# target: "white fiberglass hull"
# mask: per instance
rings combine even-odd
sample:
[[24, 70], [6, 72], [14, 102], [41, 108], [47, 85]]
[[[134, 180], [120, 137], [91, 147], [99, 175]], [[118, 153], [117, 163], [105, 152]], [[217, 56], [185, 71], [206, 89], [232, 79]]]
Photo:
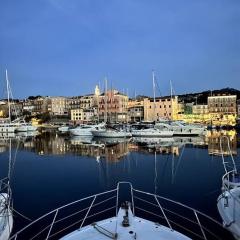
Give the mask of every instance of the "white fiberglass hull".
[[199, 129], [183, 128], [173, 128], [173, 135], [180, 136], [194, 136], [203, 135], [207, 132], [203, 129]]
[[6, 209], [6, 199], [8, 199], [8, 195], [5, 193], [0, 193], [0, 229], [0, 240], [5, 240], [9, 239], [12, 230], [13, 224], [13, 219], [12, 212], [8, 206]]
[[37, 127], [30, 125], [25, 125], [21, 126], [17, 128], [16, 129], [17, 132], [25, 132], [36, 131], [37, 129]]
[[224, 192], [219, 196], [217, 205], [219, 213], [220, 214], [223, 221], [223, 225], [233, 234], [236, 239], [240, 239], [240, 196], [240, 188], [238, 187], [237, 187], [225, 192]]
[[68, 132], [69, 131], [69, 127], [67, 126], [61, 126], [63, 127], [59, 127], [58, 130], [59, 131], [63, 133]]
[[87, 129], [77, 128], [72, 128], [74, 129], [70, 129], [69, 131], [72, 135], [77, 136], [92, 136], [91, 128]]
[[[176, 231], [173, 231], [169, 228], [139, 217], [134, 217], [131, 210], [128, 211], [129, 222], [130, 226], [125, 227], [121, 224], [125, 215], [125, 209], [120, 208], [117, 217], [110, 218], [96, 223], [95, 225], [90, 225], [83, 227], [80, 231], [76, 230], [60, 239], [61, 240], [77, 240], [81, 239], [102, 240], [110, 239], [125, 240], [137, 239], [162, 240], [191, 240], [188, 237]], [[115, 238], [114, 233], [117, 228], [117, 238]]]
[[124, 132], [111, 130], [92, 130], [92, 133], [94, 137], [98, 137], [111, 138], [120, 138], [131, 137], [132, 135], [132, 134], [128, 132]]
[[171, 137], [173, 136], [173, 132], [171, 131], [163, 131], [156, 129], [145, 129], [141, 130], [132, 130], [132, 136], [135, 137]]

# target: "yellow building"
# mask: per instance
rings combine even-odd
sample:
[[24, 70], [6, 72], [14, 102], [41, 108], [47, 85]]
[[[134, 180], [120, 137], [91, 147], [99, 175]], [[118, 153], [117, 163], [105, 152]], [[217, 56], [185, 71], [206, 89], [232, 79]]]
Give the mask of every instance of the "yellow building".
[[74, 121], [74, 123], [87, 123], [93, 121], [95, 114], [94, 110], [92, 109], [72, 109], [70, 110], [71, 116], [71, 121]]
[[153, 98], [145, 98], [143, 102], [144, 110], [144, 121], [156, 121], [160, 119], [161, 118], [165, 118], [173, 120], [178, 119], [179, 110], [178, 97], [176, 96], [172, 98], [168, 97], [159, 97], [154, 100]]
[[226, 114], [236, 114], [237, 112], [237, 96], [235, 95], [223, 95], [219, 96], [209, 96], [208, 99], [208, 105], [209, 113]]

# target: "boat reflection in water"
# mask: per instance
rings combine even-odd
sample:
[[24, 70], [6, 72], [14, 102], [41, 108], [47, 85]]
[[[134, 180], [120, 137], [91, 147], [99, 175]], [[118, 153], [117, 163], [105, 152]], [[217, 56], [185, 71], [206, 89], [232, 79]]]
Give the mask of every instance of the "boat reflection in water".
[[[151, 151], [155, 149], [160, 153], [164, 154], [173, 152], [177, 153], [176, 149], [181, 148], [186, 145], [189, 147], [204, 148], [208, 148], [208, 153], [211, 155], [221, 155], [219, 144], [221, 136], [225, 135], [229, 136], [231, 151], [233, 155], [237, 154], [237, 139], [235, 131], [209, 131], [207, 136], [183, 137], [169, 137], [155, 138], [157, 137], [149, 138], [140, 137], [126, 138], [104, 138], [77, 136], [64, 136], [55, 132], [45, 132], [41, 134], [37, 132], [12, 133], [6, 134], [1, 133], [0, 138], [0, 151], [5, 151], [3, 147], [7, 144], [5, 140], [12, 138], [21, 139], [23, 143], [22, 148], [33, 151], [40, 155], [52, 155], [75, 154], [83, 156], [91, 156], [95, 157], [99, 155], [105, 157], [111, 161], [115, 158], [115, 160], [119, 159], [131, 151]], [[226, 139], [222, 141], [222, 147], [224, 155], [229, 155]], [[100, 148], [99, 151], [95, 149]]]
[[[33, 179], [33, 173], [40, 181], [46, 177], [45, 169], [49, 167], [49, 175], [47, 179], [49, 195], [40, 204], [44, 204], [43, 209], [48, 209], [50, 203], [64, 201], [66, 193], [70, 189], [78, 189], [79, 192], [71, 192], [69, 200], [75, 200], [80, 191], [81, 197], [85, 194], [112, 188], [117, 181], [124, 179], [130, 180], [149, 192], [166, 196], [178, 201], [182, 200], [196, 206], [201, 210], [208, 212], [214, 217], [219, 217], [216, 208], [216, 201], [218, 193], [213, 197], [213, 201], [209, 198], [203, 198], [204, 194], [208, 194], [209, 190], [215, 189], [219, 189], [219, 180], [223, 171], [221, 164], [220, 157], [207, 157], [208, 153], [212, 155], [212, 152], [221, 152], [220, 147], [215, 143], [219, 143], [221, 136], [225, 134], [230, 136], [230, 145], [234, 152], [236, 152], [236, 135], [228, 132], [211, 132], [205, 137], [182, 137], [160, 138], [148, 138], [148, 142], [144, 138], [120, 139], [114, 139], [73, 137], [60, 135], [55, 132], [46, 132], [35, 136], [20, 136], [13, 135], [14, 138], [21, 139], [20, 145], [21, 153], [27, 161], [17, 165], [18, 168], [25, 168], [30, 161], [36, 170], [30, 175], [22, 174], [20, 180], [24, 180], [21, 186], [27, 183]], [[22, 207], [27, 216], [33, 212], [34, 218], [42, 214], [36, 207], [30, 208], [23, 208], [20, 201], [16, 201], [18, 209]], [[0, 138], [0, 147], [4, 150], [8, 145], [7, 137]], [[224, 138], [221, 145], [225, 156], [229, 154], [227, 147], [227, 142]], [[31, 195], [34, 190], [38, 191], [42, 189], [42, 185], [32, 185]], [[58, 194], [52, 194], [52, 188], [57, 193], [64, 192], [64, 196], [54, 196]], [[235, 192], [230, 190], [221, 195], [223, 200], [225, 200], [229, 192]], [[27, 152], [34, 152], [40, 155], [47, 155], [42, 157], [31, 154], [27, 155]], [[65, 186], [66, 180], [66, 176], [70, 176], [70, 181]], [[215, 180], [212, 170], [219, 174]], [[38, 204], [39, 198], [34, 198], [32, 202]], [[14, 191], [16, 200], [19, 192]], [[231, 204], [230, 196], [228, 197], [229, 207]], [[192, 186], [195, 186], [196, 191], [192, 191]], [[238, 203], [233, 204], [239, 209]], [[52, 203], [51, 208], [56, 207]], [[49, 155], [60, 155], [55, 157]], [[55, 178], [57, 181], [50, 181]], [[61, 156], [66, 154], [66, 158]], [[27, 191], [22, 194], [27, 195]], [[223, 209], [227, 209], [223, 204]], [[64, 175], [60, 175], [63, 171]]]
[[[224, 130], [222, 131], [209, 131], [207, 135], [206, 141], [208, 145], [208, 151], [210, 155], [215, 155], [220, 156], [223, 154], [227, 156], [228, 155], [230, 155], [230, 152], [228, 146], [228, 139], [229, 139], [231, 149], [231, 153], [234, 155], [237, 155], [237, 134], [235, 130], [228, 131]], [[222, 151], [220, 148], [220, 140], [222, 136], [228, 136], [228, 138], [224, 138], [222, 140]]]

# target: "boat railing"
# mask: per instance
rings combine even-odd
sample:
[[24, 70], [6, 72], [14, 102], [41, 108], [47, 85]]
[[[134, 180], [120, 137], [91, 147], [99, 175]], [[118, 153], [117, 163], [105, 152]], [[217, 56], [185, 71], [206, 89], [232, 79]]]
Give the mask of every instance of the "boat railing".
[[235, 170], [233, 170], [226, 172], [222, 177], [222, 189], [223, 193], [225, 191], [230, 191], [232, 188], [240, 186], [240, 182], [239, 175]]
[[[76, 230], [81, 231], [83, 227], [101, 220], [111, 218], [111, 221], [117, 221], [118, 211], [120, 206], [121, 192], [122, 185], [127, 185], [130, 190], [128, 199], [131, 204], [132, 212], [134, 216], [145, 218], [157, 223], [156, 227], [164, 226], [168, 227], [171, 231], [178, 231], [194, 239], [224, 239], [222, 233], [226, 231], [219, 222], [203, 213], [181, 203], [160, 196], [135, 189], [132, 186], [130, 182], [119, 182], [116, 188], [111, 190], [78, 200], [58, 208], [46, 214], [32, 222], [20, 230], [15, 232], [11, 237], [10, 240], [24, 239], [24, 240], [33, 239], [59, 239], [69, 233]], [[117, 222], [116, 223], [116, 229], [111, 238], [113, 239], [117, 239]]]
[[[0, 179], [0, 194], [3, 193], [7, 193], [7, 197], [4, 196], [6, 195], [3, 195], [5, 199], [5, 204], [11, 207], [13, 207], [10, 205], [12, 205], [11, 201], [12, 197], [12, 193], [9, 183], [9, 179], [10, 178], [6, 177], [2, 179]], [[1, 217], [1, 212], [0, 215]]]
[[[237, 172], [237, 168], [234, 157], [233, 156], [230, 144], [230, 140], [228, 136], [221, 136], [220, 139], [220, 151], [222, 159], [223, 166], [225, 171], [225, 175], [226, 174], [230, 171], [228, 170], [234, 170], [236, 174]], [[223, 150], [223, 140], [226, 139], [227, 144], [227, 148], [228, 154], [226, 154]], [[225, 160], [225, 156], [223, 155], [230, 155], [231, 162]]]
[[0, 179], [0, 192], [6, 191], [4, 190], [8, 187], [8, 183], [9, 179], [10, 178], [6, 177], [2, 179]]

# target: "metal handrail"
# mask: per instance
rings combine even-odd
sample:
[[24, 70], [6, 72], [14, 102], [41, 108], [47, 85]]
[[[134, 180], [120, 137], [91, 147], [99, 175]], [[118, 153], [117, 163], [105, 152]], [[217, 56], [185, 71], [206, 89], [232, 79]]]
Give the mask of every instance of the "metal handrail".
[[[230, 191], [232, 187], [233, 188], [234, 187], [232, 183], [231, 185], [230, 176], [231, 174], [234, 177], [236, 173], [236, 171], [234, 170], [233, 170], [226, 172], [222, 177], [222, 190], [225, 191]], [[239, 185], [240, 187], [240, 182]]]
[[17, 239], [18, 235], [22, 233], [25, 230], [30, 227], [34, 224], [47, 217], [54, 213], [56, 214], [56, 212], [66, 208], [73, 205], [84, 201], [95, 197], [100, 196], [117, 191], [118, 189], [116, 188], [114, 189], [100, 193], [83, 198], [72, 202], [62, 206], [49, 212], [38, 218], [23, 228], [17, 232], [12, 236], [11, 236], [9, 240], [16, 239]]
[[[10, 240], [17, 240], [20, 235], [29, 228], [33, 226], [37, 223], [43, 220], [48, 221], [50, 216], [52, 220], [48, 226], [42, 228], [38, 233], [34, 233], [35, 235], [30, 239], [34, 239], [43, 233], [45, 236], [45, 231], [47, 231], [46, 236], [47, 234], [46, 240], [52, 237], [81, 222], [80, 228], [75, 229], [80, 231], [84, 225], [87, 219], [107, 211], [111, 210], [111, 211], [115, 208], [115, 212], [118, 213], [119, 205], [118, 207], [119, 199], [119, 190], [121, 185], [125, 184], [129, 185], [131, 194], [131, 205], [132, 211], [135, 217], [135, 209], [142, 210], [148, 212], [150, 211], [138, 207], [134, 201], [134, 198], [139, 198], [134, 194], [144, 194], [144, 196], [151, 196], [158, 203], [156, 204], [146, 201], [145, 199], [144, 202], [152, 204], [160, 209], [163, 216], [152, 213], [152, 214], [165, 220], [169, 228], [173, 231], [175, 230], [171, 223], [174, 223], [175, 226], [181, 227], [186, 230], [189, 226], [182, 226], [169, 218], [168, 214], [172, 213], [180, 217], [184, 220], [190, 221], [198, 226], [200, 230], [202, 239], [207, 240], [206, 232], [207, 232], [216, 238], [216, 235], [207, 229], [200, 221], [199, 216], [204, 217], [209, 220], [213, 223], [217, 224], [217, 226], [222, 228], [222, 226], [219, 222], [203, 213], [176, 201], [154, 194], [135, 189], [131, 186], [133, 185], [129, 182], [119, 182], [116, 188], [112, 190], [107, 191], [84, 198], [65, 205], [58, 208], [42, 216], [11, 236]], [[189, 210], [193, 213], [193, 217], [195, 217], [195, 221], [186, 216], [182, 216], [163, 207], [159, 201], [164, 201], [171, 203]], [[78, 203], [85, 201], [86, 200], [91, 200], [88, 207], [82, 209], [77, 211], [74, 210], [74, 213], [67, 216], [62, 217], [61, 219], [56, 219], [60, 214], [59, 212], [64, 209]], [[54, 224], [60, 222], [73, 216], [78, 217], [75, 215], [83, 211], [83, 210], [87, 211], [83, 218], [73, 220], [69, 223], [68, 219], [68, 225], [57, 229], [53, 228]], [[100, 210], [90, 215], [92, 208], [116, 197], [116, 206], [111, 208], [110, 206], [102, 211]], [[105, 196], [110, 193], [114, 193], [114, 197], [109, 197], [101, 202], [95, 203], [98, 196]], [[114, 234], [117, 234], [117, 223], [116, 228]], [[192, 228], [188, 233], [192, 233]], [[195, 232], [196, 236], [201, 236]], [[114, 214], [111, 215], [114, 217]]]
[[230, 145], [230, 140], [228, 136], [221, 136], [220, 139], [220, 148], [222, 160], [223, 166], [226, 174], [228, 172], [226, 164], [229, 162], [225, 162], [225, 160], [223, 150], [222, 141], [224, 138], [228, 140], [227, 141], [228, 150], [230, 154], [231, 159], [233, 167], [233, 169], [235, 172], [236, 174], [237, 172], [236, 164], [234, 158], [232, 154], [232, 151]]

